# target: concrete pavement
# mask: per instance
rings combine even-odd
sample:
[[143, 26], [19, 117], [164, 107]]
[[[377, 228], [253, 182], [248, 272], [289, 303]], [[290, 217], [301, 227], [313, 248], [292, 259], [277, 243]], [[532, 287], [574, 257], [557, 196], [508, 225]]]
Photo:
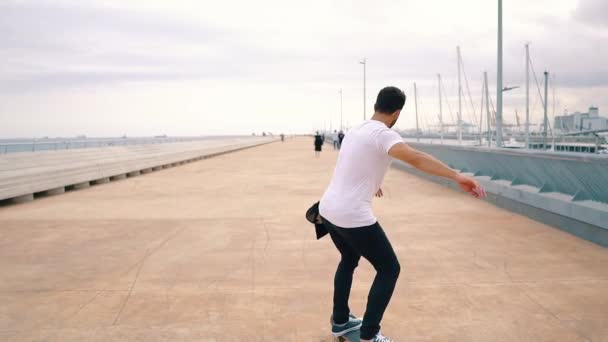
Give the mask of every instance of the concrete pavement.
[[[284, 143], [275, 143], [182, 166], [22, 204], [0, 208], [0, 341], [331, 341], [328, 324], [331, 306], [333, 273], [339, 257], [328, 238], [316, 242], [313, 228], [304, 219], [304, 211], [319, 198], [331, 175], [336, 155], [329, 145], [318, 160], [314, 157], [312, 140], [302, 138]], [[608, 341], [608, 250], [565, 233], [392, 168], [384, 183], [385, 198], [375, 201], [375, 211], [393, 243], [402, 265], [401, 278], [383, 324], [383, 332], [399, 341]], [[355, 284], [351, 297], [351, 308], [361, 316], [374, 271], [364, 260], [355, 274]]]

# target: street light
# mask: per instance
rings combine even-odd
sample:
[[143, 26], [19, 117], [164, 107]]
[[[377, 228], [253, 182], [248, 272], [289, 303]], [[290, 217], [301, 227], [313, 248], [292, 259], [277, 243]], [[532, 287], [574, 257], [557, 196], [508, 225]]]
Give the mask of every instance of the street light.
[[496, 118], [496, 146], [501, 148], [502, 144], [502, 125], [503, 103], [503, 99], [502, 95], [503, 91], [503, 11], [502, 0], [498, 0], [498, 27], [497, 50], [497, 84], [496, 91], [497, 89]]
[[340, 98], [340, 130], [343, 131], [343, 93], [342, 89], [339, 90]]
[[364, 115], [364, 120], [366, 120], [366, 60], [364, 57], [363, 60], [359, 62], [359, 63], [363, 65], [363, 97]]

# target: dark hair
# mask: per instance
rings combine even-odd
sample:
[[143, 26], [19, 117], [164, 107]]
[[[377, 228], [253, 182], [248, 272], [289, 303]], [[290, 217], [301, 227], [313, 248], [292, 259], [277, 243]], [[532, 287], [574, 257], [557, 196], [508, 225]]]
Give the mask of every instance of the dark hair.
[[385, 114], [391, 114], [398, 110], [401, 110], [404, 106], [406, 100], [406, 96], [403, 91], [396, 87], [390, 86], [382, 89], [378, 94], [376, 102], [373, 109], [377, 112]]

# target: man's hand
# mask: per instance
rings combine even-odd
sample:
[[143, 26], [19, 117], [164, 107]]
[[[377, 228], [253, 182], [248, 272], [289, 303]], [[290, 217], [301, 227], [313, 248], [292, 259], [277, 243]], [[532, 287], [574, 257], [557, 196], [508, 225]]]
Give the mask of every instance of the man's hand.
[[379, 198], [383, 197], [383, 192], [381, 188], [380, 188], [375, 195], [375, 196]]
[[459, 185], [461, 189], [468, 193], [477, 198], [485, 198], [486, 194], [485, 189], [481, 186], [473, 179], [459, 174], [453, 180]]

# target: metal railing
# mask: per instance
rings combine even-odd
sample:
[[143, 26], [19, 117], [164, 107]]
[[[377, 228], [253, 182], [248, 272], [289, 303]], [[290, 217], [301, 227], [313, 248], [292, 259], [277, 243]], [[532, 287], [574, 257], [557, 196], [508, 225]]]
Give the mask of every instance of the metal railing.
[[54, 151], [59, 150], [120, 146], [142, 145], [168, 143], [186, 142], [234, 138], [241, 136], [208, 136], [206, 137], [152, 137], [130, 138], [95, 138], [73, 139], [34, 139], [30, 141], [23, 140], [16, 142], [12, 142], [0, 143], [0, 154], [24, 152]]

